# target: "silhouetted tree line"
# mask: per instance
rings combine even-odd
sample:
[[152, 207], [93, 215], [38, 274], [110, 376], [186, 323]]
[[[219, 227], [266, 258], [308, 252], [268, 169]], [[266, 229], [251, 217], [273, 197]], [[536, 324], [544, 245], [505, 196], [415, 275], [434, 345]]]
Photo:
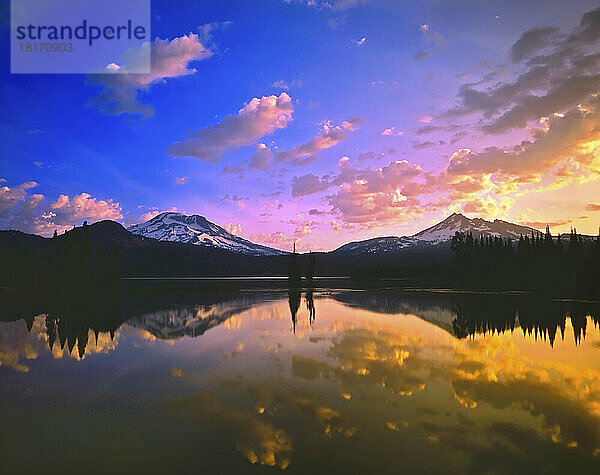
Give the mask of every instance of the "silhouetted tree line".
[[556, 295], [583, 296], [589, 297], [600, 296], [600, 280], [597, 273], [600, 268], [600, 235], [593, 239], [580, 237], [574, 229], [565, 240], [561, 236], [553, 237], [548, 226], [545, 234], [533, 233], [529, 236], [521, 236], [517, 242], [493, 236], [474, 237], [472, 233], [456, 232], [452, 239], [451, 247], [456, 257], [453, 267], [454, 278], [462, 285], [474, 288], [485, 288], [489, 290], [516, 289], [550, 292]]
[[85, 221], [81, 227], [76, 227], [59, 236], [55, 230], [53, 237], [48, 244], [40, 245], [31, 245], [24, 249], [5, 246], [0, 248], [0, 260], [7, 272], [3, 272], [0, 280], [2, 284], [23, 287], [67, 287], [71, 288], [114, 287], [118, 285], [121, 272], [119, 251], [114, 240], [110, 243], [110, 247], [104, 248], [97, 243], [93, 243], [90, 234], [89, 227]]
[[45, 291], [41, 289], [35, 292], [17, 289], [12, 289], [0, 292], [0, 322], [6, 322], [23, 320], [31, 332], [36, 317], [44, 318], [49, 348], [67, 348], [71, 354], [75, 347], [82, 357], [88, 344], [88, 337], [91, 329], [96, 339], [99, 334], [109, 334], [112, 338], [119, 327], [125, 322], [143, 318], [149, 314], [164, 312], [185, 310], [191, 315], [195, 315], [198, 307], [222, 306], [223, 310], [206, 322], [209, 328], [226, 321], [232, 314], [241, 312], [277, 294], [228, 291], [221, 291], [217, 289], [162, 289], [153, 285], [146, 285], [141, 287], [121, 288], [118, 293], [109, 289], [93, 290], [81, 289], [76, 292]]
[[125, 303], [113, 291], [92, 292], [83, 291], [70, 293], [52, 292], [46, 293], [42, 291], [34, 293], [17, 291], [2, 294], [2, 307], [0, 311], [0, 321], [14, 321], [23, 319], [30, 333], [36, 317], [44, 319], [48, 345], [50, 351], [58, 346], [61, 350], [67, 348], [70, 354], [76, 348], [80, 358], [85, 354], [91, 329], [97, 343], [98, 337], [101, 333], [107, 333], [113, 339], [117, 329], [136, 308], [135, 304]]

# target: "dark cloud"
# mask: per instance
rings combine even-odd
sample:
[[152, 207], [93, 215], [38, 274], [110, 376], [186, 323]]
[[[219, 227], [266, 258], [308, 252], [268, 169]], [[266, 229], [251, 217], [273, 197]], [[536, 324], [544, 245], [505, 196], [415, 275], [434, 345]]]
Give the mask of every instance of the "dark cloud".
[[420, 50], [414, 55], [414, 59], [419, 60], [425, 59], [431, 56], [432, 55], [432, 51], [424, 50]]
[[564, 112], [586, 102], [600, 90], [600, 55], [597, 51], [600, 38], [600, 9], [584, 14], [580, 24], [567, 35], [558, 36], [556, 28], [538, 28], [524, 33], [511, 49], [511, 55], [515, 61], [525, 62], [526, 70], [512, 81], [498, 82], [486, 89], [482, 89], [478, 83], [465, 83], [458, 89], [458, 106], [444, 113], [442, 117], [454, 117], [478, 112], [482, 114], [480, 125], [484, 132], [492, 134], [502, 133], [515, 128], [523, 128], [531, 121], [536, 121], [555, 112]]
[[323, 191], [332, 186], [332, 184], [326, 180], [318, 177], [311, 173], [298, 177], [294, 177], [291, 184], [292, 194], [293, 197], [298, 197], [312, 194]]
[[518, 41], [513, 44], [510, 51], [511, 57], [514, 62], [519, 62], [529, 57], [533, 54], [550, 45], [551, 41], [557, 36], [558, 29], [553, 27], [541, 27], [532, 29], [522, 34]]

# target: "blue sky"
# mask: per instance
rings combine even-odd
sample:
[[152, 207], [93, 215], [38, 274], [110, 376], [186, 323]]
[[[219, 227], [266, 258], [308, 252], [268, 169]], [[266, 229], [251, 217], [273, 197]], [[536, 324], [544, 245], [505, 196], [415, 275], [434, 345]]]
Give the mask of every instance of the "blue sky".
[[[262, 0], [206, 2], [152, 2], [152, 37], [168, 41], [194, 34], [208, 56], [182, 64], [196, 73], [159, 77], [136, 91], [138, 101], [153, 107], [150, 117], [133, 113], [109, 114], [92, 101], [103, 88], [86, 75], [10, 75], [8, 40], [1, 43], [0, 126], [0, 185], [9, 188], [0, 220], [3, 228], [14, 227], [47, 234], [87, 219], [111, 217], [129, 225], [167, 208], [196, 213], [250, 238], [282, 248], [299, 239], [302, 249], [327, 249], [357, 237], [413, 233], [454, 211], [491, 218], [567, 228], [574, 224], [592, 233], [596, 227], [592, 195], [599, 190], [595, 165], [583, 169], [582, 161], [567, 155], [539, 166], [538, 187], [512, 172], [508, 181], [502, 171], [478, 172], [476, 185], [471, 171], [447, 180], [449, 158], [459, 150], [482, 151], [488, 147], [511, 148], [525, 139], [533, 143], [531, 123], [492, 135], [481, 132], [481, 124], [489, 122], [491, 113], [480, 110], [449, 119], [447, 112], [460, 105], [459, 88], [489, 78], [478, 88], [491, 96], [497, 84], [511, 84], [531, 66], [511, 60], [511, 47], [527, 30], [542, 26], [557, 26], [558, 32], [541, 47], [561, 49], [560, 36], [575, 31], [584, 14], [599, 5], [592, 1], [343, 1], [309, 3], [305, 1]], [[227, 148], [210, 162], [201, 157], [170, 156], [167, 149], [193, 132], [215, 126], [253, 100], [288, 95], [293, 112], [284, 125], [259, 136], [245, 137], [242, 145]], [[286, 162], [262, 169], [248, 165], [259, 143], [274, 153], [300, 146], [337, 127], [343, 138], [330, 146], [321, 145], [303, 161]], [[584, 101], [578, 96], [554, 112], [564, 114]], [[564, 183], [560, 167], [574, 168], [577, 178]], [[357, 192], [354, 188], [376, 183], [385, 174], [385, 186]], [[383, 170], [392, 163], [403, 169], [391, 178]], [[9, 30], [6, 7], [0, 33], [8, 39]], [[372, 200], [373, 213], [356, 208], [357, 203]], [[56, 204], [60, 195], [69, 196], [69, 207]], [[344, 121], [361, 118], [357, 126], [343, 127]], [[44, 195], [28, 206], [23, 205], [33, 195]], [[342, 177], [353, 166], [349, 182]], [[499, 103], [498, 111], [515, 106]], [[529, 93], [551, 95], [538, 88]], [[238, 172], [224, 173], [225, 166]], [[595, 156], [598, 147], [588, 145]], [[438, 129], [424, 133], [427, 126]]]

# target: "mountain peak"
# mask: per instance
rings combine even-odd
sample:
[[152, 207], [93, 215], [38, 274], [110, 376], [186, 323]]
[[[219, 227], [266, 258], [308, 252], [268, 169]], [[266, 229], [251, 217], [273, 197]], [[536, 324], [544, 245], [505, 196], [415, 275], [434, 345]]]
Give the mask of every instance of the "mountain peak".
[[481, 218], [470, 218], [460, 213], [455, 212], [450, 215], [440, 222], [411, 236], [374, 238], [347, 244], [334, 251], [338, 253], [375, 255], [383, 253], [396, 253], [414, 249], [422, 251], [427, 248], [436, 247], [451, 240], [456, 232], [471, 232], [476, 239], [482, 236], [495, 236], [504, 239], [518, 240], [520, 236], [540, 232], [531, 228], [496, 219], [492, 222]]
[[238, 236], [232, 234], [220, 226], [209, 221], [202, 215], [186, 215], [178, 212], [168, 211], [161, 213], [144, 223], [137, 224], [128, 228], [131, 233], [159, 240], [192, 244], [225, 249], [249, 255], [261, 256], [268, 255], [282, 255], [286, 252], [265, 246], [259, 245]]
[[538, 232], [531, 228], [496, 219], [492, 222], [481, 218], [469, 218], [459, 213], [454, 213], [446, 219], [412, 236], [417, 239], [435, 244], [450, 240], [456, 232], [471, 232], [475, 237], [479, 237], [483, 235], [495, 236], [507, 239], [516, 239], [522, 234], [528, 234], [533, 231]]

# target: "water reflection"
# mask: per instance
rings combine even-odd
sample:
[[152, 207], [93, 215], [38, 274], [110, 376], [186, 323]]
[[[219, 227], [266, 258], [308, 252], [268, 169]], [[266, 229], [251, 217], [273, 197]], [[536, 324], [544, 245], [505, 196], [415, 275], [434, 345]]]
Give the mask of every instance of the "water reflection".
[[301, 292], [300, 288], [293, 286], [288, 289], [288, 300], [291, 317], [293, 328], [294, 333], [296, 332], [297, 314], [300, 307], [301, 297]]
[[434, 473], [529, 473], [535, 470], [551, 473], [598, 473], [600, 466], [600, 335], [598, 307], [590, 303], [542, 301], [523, 296], [409, 294], [400, 292], [296, 288], [277, 291], [180, 294], [94, 295], [65, 299], [46, 296], [4, 299], [0, 327], [0, 405], [1, 473], [56, 471], [83, 462], [82, 453], [93, 453], [97, 471], [113, 470], [119, 462], [133, 473], [188, 473], [199, 468], [211, 473], [272, 470], [333, 472]]

